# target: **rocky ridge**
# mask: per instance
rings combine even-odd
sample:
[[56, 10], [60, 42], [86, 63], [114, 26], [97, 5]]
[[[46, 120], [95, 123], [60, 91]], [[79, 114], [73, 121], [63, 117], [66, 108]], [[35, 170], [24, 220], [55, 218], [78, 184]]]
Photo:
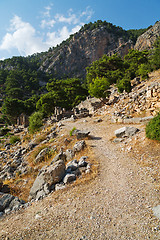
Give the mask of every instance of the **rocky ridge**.
[[115, 53], [119, 53], [122, 57], [127, 53], [129, 49], [134, 47], [132, 41], [126, 40], [122, 37], [117, 37], [115, 32], [109, 32], [105, 26], [101, 26], [92, 30], [80, 31], [78, 33], [74, 34], [70, 41], [65, 43], [65, 44], [54, 49], [50, 51], [46, 55], [40, 68], [40, 70], [51, 73], [56, 76], [61, 78], [63, 76], [71, 77], [72, 76], [80, 77], [84, 77], [86, 73], [85, 68], [94, 61], [99, 59], [105, 54], [111, 55]]
[[134, 47], [135, 49], [140, 51], [152, 49], [155, 42], [158, 37], [160, 37], [160, 21], [157, 21], [152, 27], [140, 36], [138, 38]]

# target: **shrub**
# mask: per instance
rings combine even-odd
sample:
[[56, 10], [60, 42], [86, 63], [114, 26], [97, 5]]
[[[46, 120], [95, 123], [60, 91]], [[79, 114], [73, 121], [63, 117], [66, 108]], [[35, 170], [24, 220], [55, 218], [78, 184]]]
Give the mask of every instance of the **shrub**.
[[130, 92], [131, 90], [131, 83], [129, 79], [125, 78], [121, 80], [120, 80], [117, 85], [119, 93], [120, 92], [121, 94], [125, 89], [126, 92]]
[[73, 134], [73, 130], [74, 132], [76, 129], [76, 127], [72, 127], [74, 128], [70, 131], [70, 136], [74, 135]]
[[160, 141], [160, 113], [158, 113], [158, 115], [152, 119], [150, 121], [147, 125], [146, 128], [146, 137], [151, 139]]
[[20, 142], [20, 140], [21, 142], [20, 137], [16, 136], [12, 136], [10, 139], [10, 143], [13, 144], [17, 143], [15, 142]]
[[0, 129], [0, 136], [3, 136], [7, 134], [7, 133], [11, 130], [7, 128], [4, 128]]
[[43, 124], [42, 122], [43, 118], [43, 113], [40, 112], [36, 112], [32, 114], [29, 119], [29, 131], [30, 133], [34, 133], [34, 132], [38, 131]]

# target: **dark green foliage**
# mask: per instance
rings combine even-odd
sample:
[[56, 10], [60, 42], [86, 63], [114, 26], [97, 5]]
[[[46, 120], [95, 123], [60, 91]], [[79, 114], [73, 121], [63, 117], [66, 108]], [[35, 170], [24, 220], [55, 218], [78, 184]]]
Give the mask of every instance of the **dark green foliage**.
[[105, 77], [108, 81], [111, 84], [115, 83], [117, 79], [117, 77], [120, 77], [121, 73], [124, 72], [125, 68], [124, 63], [120, 56], [114, 55], [110, 57], [109, 57], [106, 55], [105, 54], [102, 58], [92, 63], [90, 66], [86, 68], [87, 72], [87, 77], [86, 75], [87, 82], [88, 84], [92, 82], [92, 80], [96, 78], [97, 77]]
[[29, 129], [30, 133], [34, 133], [34, 132], [38, 131], [43, 124], [42, 119], [43, 121], [43, 113], [41, 112], [36, 112], [32, 114], [29, 119]]
[[75, 106], [82, 100], [84, 100], [88, 93], [86, 89], [82, 86], [81, 80], [74, 78], [70, 79], [66, 79], [60, 80], [51, 79], [49, 83], [48, 82], [46, 88], [48, 91], [48, 93], [42, 95], [38, 101], [36, 106], [37, 110], [43, 112], [46, 116], [50, 116], [54, 111], [55, 106], [63, 107], [64, 108], [69, 109]]
[[15, 144], [16, 142], [20, 142], [21, 141], [19, 136], [14, 135], [10, 137], [10, 142], [11, 144]]
[[121, 94], [125, 89], [126, 92], [130, 92], [131, 90], [131, 83], [129, 79], [128, 78], [125, 78], [121, 79], [117, 84], [118, 90]]
[[157, 140], [160, 141], [160, 112], [158, 115], [151, 120], [150, 121], [147, 125], [146, 128], [146, 134], [147, 138], [149, 138], [153, 140]]
[[103, 77], [101, 78], [97, 77], [94, 79], [92, 79], [92, 81], [89, 85], [89, 93], [90, 95], [95, 97], [98, 98], [104, 98], [108, 96], [108, 91], [107, 91], [110, 85], [110, 84], [107, 79], [108, 78]]
[[158, 38], [154, 45], [154, 49], [152, 50], [152, 54], [150, 58], [152, 68], [154, 69], [152, 70], [156, 70], [160, 68], [160, 38]]
[[128, 36], [129, 34], [129, 39], [133, 41], [135, 44], [137, 39], [137, 38], [152, 27], [152, 26], [151, 24], [148, 28], [140, 29], [133, 29], [127, 30]]
[[10, 132], [10, 129], [8, 128], [1, 128], [0, 131], [0, 136], [4, 136], [5, 135], [9, 132]]
[[33, 95], [32, 97], [28, 99], [23, 102], [24, 104], [24, 113], [29, 116], [34, 112], [36, 111], [36, 104], [39, 99], [39, 96], [37, 95]]
[[24, 105], [23, 101], [22, 101], [18, 99], [6, 98], [2, 107], [2, 113], [6, 115], [10, 121], [11, 123], [15, 124], [16, 122], [17, 117], [22, 113], [24, 112]]

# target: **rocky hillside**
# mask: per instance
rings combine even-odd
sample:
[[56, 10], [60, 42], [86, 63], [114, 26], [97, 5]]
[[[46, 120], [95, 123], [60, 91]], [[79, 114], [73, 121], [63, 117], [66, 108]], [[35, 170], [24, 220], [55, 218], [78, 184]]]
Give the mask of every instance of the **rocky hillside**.
[[139, 36], [135, 45], [135, 49], [140, 50], [138, 51], [142, 51], [146, 49], [152, 49], [154, 44], [154, 43], [159, 36], [160, 38], [160, 21], [159, 21], [157, 22], [156, 22], [154, 26], [153, 26], [147, 31], [140, 36]]
[[112, 55], [115, 53], [119, 53], [122, 57], [127, 54], [128, 50], [134, 47], [133, 43], [128, 37], [126, 31], [120, 31], [116, 27], [114, 31], [110, 31], [106, 26], [100, 26], [100, 27], [90, 30], [79, 31], [78, 33], [74, 34], [72, 38], [62, 44], [58, 47], [53, 49], [46, 53], [41, 65], [40, 70], [51, 73], [58, 77], [66, 76], [69, 77], [77, 76], [78, 77], [84, 77], [86, 72], [85, 68], [94, 61], [100, 58], [105, 54]]
[[[145, 138], [145, 122], [134, 122], [135, 114], [141, 116], [145, 113], [143, 108], [149, 109], [146, 114], [152, 115], [159, 106], [155, 105], [160, 102], [160, 71], [151, 74], [147, 82], [136, 79], [132, 86], [132, 92], [128, 94], [118, 94], [113, 87], [109, 102], [103, 103], [103, 107], [98, 108], [99, 104], [94, 101], [88, 100], [88, 107], [85, 101], [79, 108], [85, 105], [89, 111], [93, 109], [93, 114], [85, 118], [70, 118], [55, 122], [52, 117], [46, 121], [41, 132], [30, 137], [27, 129], [11, 129], [15, 134], [20, 136], [20, 142], [13, 144], [8, 144], [1, 142], [0, 161], [1, 177], [4, 185], [0, 184], [1, 189], [0, 200], [0, 239], [78, 239], [103, 239], [133, 239], [137, 240], [150, 239], [159, 239], [159, 231], [160, 221], [159, 216], [160, 166], [159, 162], [160, 150], [160, 143]], [[11, 194], [3, 190], [6, 185], [10, 186]], [[19, 199], [27, 200], [29, 195], [29, 201], [25, 203]], [[90, 102], [92, 109], [88, 109]], [[71, 129], [73, 137], [69, 135]]]

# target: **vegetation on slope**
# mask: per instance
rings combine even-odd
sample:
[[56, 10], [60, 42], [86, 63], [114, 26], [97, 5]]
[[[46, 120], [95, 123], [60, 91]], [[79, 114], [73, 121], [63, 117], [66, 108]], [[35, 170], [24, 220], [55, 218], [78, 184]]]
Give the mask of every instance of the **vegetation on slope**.
[[146, 127], [146, 134], [147, 138], [149, 138], [153, 140], [157, 140], [160, 141], [160, 112], [157, 116], [150, 120], [150, 121]]
[[[144, 79], [148, 77], [148, 73], [152, 70], [154, 70], [160, 67], [160, 39], [155, 43], [155, 47], [152, 53], [146, 51], [140, 52], [136, 50], [131, 50], [123, 59], [117, 55], [110, 56], [105, 55], [100, 59], [92, 63], [87, 69], [87, 75], [85, 80], [74, 78], [57, 79], [52, 76], [52, 74], [45, 73], [38, 70], [42, 61], [48, 53], [41, 53], [26, 57], [14, 57], [0, 62], [0, 81], [1, 103], [3, 103], [2, 110], [3, 115], [0, 120], [0, 122], [4, 122], [15, 123], [17, 118], [22, 112], [30, 116], [33, 112], [38, 111], [42, 112], [44, 116], [50, 116], [53, 112], [56, 105], [68, 109], [72, 108], [75, 106], [88, 95], [88, 91], [93, 96], [103, 98], [109, 95], [109, 88], [111, 84], [115, 83], [121, 93], [124, 90], [128, 92], [131, 90], [130, 80], [137, 76], [140, 76]], [[108, 32], [113, 32], [117, 37], [121, 37], [127, 40], [130, 39], [134, 41], [138, 38], [137, 37], [148, 29], [130, 30], [126, 31], [119, 27], [105, 21], [98, 20], [97, 22], [86, 24], [81, 28], [80, 32], [93, 30], [100, 27], [105, 27]], [[59, 46], [57, 46], [58, 49], [72, 39], [73, 35], [71, 35], [70, 38], [65, 41]]]

